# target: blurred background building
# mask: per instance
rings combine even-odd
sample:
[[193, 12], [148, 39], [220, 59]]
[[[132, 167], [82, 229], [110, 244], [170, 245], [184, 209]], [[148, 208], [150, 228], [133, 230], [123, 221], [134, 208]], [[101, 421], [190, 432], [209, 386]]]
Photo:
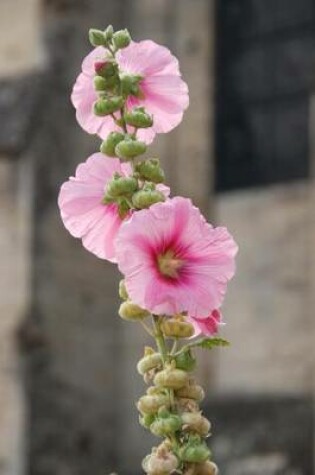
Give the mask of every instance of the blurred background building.
[[117, 284], [119, 277], [114, 267], [93, 257], [63, 229], [56, 203], [59, 186], [98, 145], [98, 140], [84, 133], [77, 124], [69, 96], [83, 56], [88, 52], [87, 29], [92, 26], [102, 28], [112, 23], [115, 28], [129, 27], [135, 40], [149, 38], [166, 45], [179, 57], [183, 75], [190, 88], [191, 105], [181, 125], [167, 137], [159, 136], [154, 151], [162, 157], [173, 191], [192, 198], [213, 222], [227, 225], [240, 245], [237, 276], [231, 285], [224, 308], [226, 324], [223, 335], [233, 342], [230, 348], [202, 356], [200, 378], [210, 396], [204, 408], [214, 423], [214, 436], [210, 442], [223, 475], [314, 475], [314, 350], [315, 324], [313, 314], [315, 287], [314, 184], [313, 179], [315, 110], [314, 89], [315, 67], [315, 5], [313, 0], [33, 0], [1, 0], [0, 5], [0, 220], [1, 263], [0, 376], [0, 475], [97, 475], [116, 470], [125, 475], [139, 472], [139, 463], [153, 441], [138, 424], [134, 401], [142, 392], [142, 382], [134, 370], [146, 337], [140, 331], [117, 318]]

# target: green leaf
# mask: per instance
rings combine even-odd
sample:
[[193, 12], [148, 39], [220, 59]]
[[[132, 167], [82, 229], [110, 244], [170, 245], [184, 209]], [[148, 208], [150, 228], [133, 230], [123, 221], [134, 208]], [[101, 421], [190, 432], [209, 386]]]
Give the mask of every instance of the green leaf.
[[230, 342], [222, 338], [218, 337], [213, 337], [215, 338], [208, 338], [197, 341], [193, 346], [202, 348], [207, 349], [211, 349], [215, 347], [225, 347], [230, 345]]

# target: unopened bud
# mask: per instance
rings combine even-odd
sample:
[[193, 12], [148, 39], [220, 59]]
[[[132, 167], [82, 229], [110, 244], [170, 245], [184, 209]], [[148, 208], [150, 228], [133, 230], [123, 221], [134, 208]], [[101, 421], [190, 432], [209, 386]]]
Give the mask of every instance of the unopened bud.
[[117, 64], [113, 61], [109, 59], [105, 59], [107, 60], [99, 60], [94, 63], [94, 69], [97, 75], [101, 76], [105, 78], [109, 78], [114, 77], [118, 70]]
[[151, 424], [150, 429], [153, 434], [157, 436], [163, 437], [173, 433], [177, 431], [181, 428], [182, 423], [181, 419], [178, 415], [172, 414], [170, 414], [165, 417], [159, 417]]
[[137, 370], [139, 374], [144, 375], [146, 372], [156, 368], [161, 368], [162, 364], [162, 360], [160, 355], [159, 353], [155, 353], [143, 357], [138, 363], [137, 366]]
[[120, 30], [114, 33], [112, 37], [114, 45], [115, 45], [116, 49], [121, 49], [125, 48], [129, 45], [131, 41], [131, 37], [129, 31], [126, 29], [122, 30]]
[[151, 414], [144, 414], [146, 415], [139, 416], [139, 421], [142, 426], [148, 429], [149, 429], [151, 425], [154, 421], [155, 419], [155, 415]]
[[115, 148], [117, 144], [123, 140], [124, 140], [124, 134], [117, 132], [111, 132], [108, 136], [102, 143], [100, 149], [100, 151], [108, 156], [112, 157], [116, 156], [115, 152]]
[[170, 367], [163, 370], [157, 373], [154, 378], [154, 384], [159, 387], [163, 387], [165, 388], [178, 390], [186, 385], [189, 379], [187, 374], [185, 371]]
[[118, 144], [115, 148], [115, 152], [117, 156], [123, 159], [128, 160], [143, 154], [144, 152], [145, 154], [146, 148], [147, 148], [145, 143], [140, 141], [128, 139], [126, 139], [122, 141], [118, 143]]
[[196, 468], [196, 475], [217, 475], [220, 473], [216, 464], [210, 461], [206, 461], [206, 462], [197, 465]]
[[185, 462], [196, 463], [201, 463], [206, 461], [211, 455], [210, 451], [205, 443], [200, 441], [201, 442], [195, 442], [191, 443], [189, 442], [181, 448], [179, 452], [181, 460]]
[[104, 34], [105, 41], [106, 43], [110, 42], [113, 36], [114, 32], [113, 26], [111, 25], [110, 25], [105, 29], [103, 34]]
[[124, 300], [128, 300], [129, 297], [126, 289], [124, 280], [120, 280], [119, 285], [119, 296]]
[[196, 360], [192, 355], [190, 350], [189, 350], [179, 353], [175, 358], [176, 366], [178, 369], [182, 369], [186, 371], [193, 371], [195, 368], [196, 364]]
[[156, 414], [161, 406], [168, 406], [169, 402], [169, 397], [163, 394], [153, 394], [151, 395], [145, 395], [140, 398], [137, 403], [137, 407], [139, 411], [143, 414]]
[[149, 316], [150, 314], [147, 310], [143, 309], [137, 305], [130, 301], [126, 301], [121, 304], [119, 309], [119, 313], [120, 317], [126, 320], [133, 321], [141, 320]]
[[181, 416], [183, 424], [187, 426], [186, 428], [197, 433], [203, 437], [207, 436], [209, 432], [211, 427], [211, 423], [205, 417], [200, 414], [200, 412], [185, 412], [181, 414]]
[[95, 29], [90, 29], [89, 32], [89, 40], [92, 45], [96, 47], [99, 46], [105, 46], [106, 44], [106, 42], [104, 34], [101, 30]]
[[101, 76], [95, 76], [93, 81], [94, 83], [94, 87], [96, 91], [105, 91], [107, 87], [106, 79]]
[[98, 99], [94, 104], [94, 111], [95, 115], [100, 116], [105, 116], [109, 115], [122, 108], [124, 104], [124, 99], [120, 96], [114, 96], [105, 99], [103, 98]]
[[161, 450], [158, 448], [157, 450], [147, 457], [145, 459], [142, 464], [145, 471], [148, 475], [168, 475], [177, 469], [178, 465], [179, 465], [177, 457], [170, 451], [166, 449]]
[[183, 319], [184, 318], [164, 318], [162, 323], [161, 328], [165, 336], [169, 337], [178, 338], [188, 338], [194, 335], [194, 329], [193, 325]]
[[193, 399], [199, 402], [203, 400], [205, 396], [204, 390], [201, 386], [194, 383], [190, 383], [185, 386], [179, 389], [176, 393], [177, 397], [181, 398], [192, 399]]
[[164, 182], [165, 176], [164, 172], [160, 166], [159, 159], [155, 158], [150, 159], [141, 162], [136, 165], [136, 170], [139, 174], [141, 179], [145, 181], [150, 181], [157, 184]]
[[143, 78], [141, 75], [135, 75], [131, 74], [121, 73], [120, 76], [120, 84], [122, 92], [123, 95], [128, 96], [128, 95], [132, 95], [139, 98], [143, 98], [144, 97], [140, 87], [140, 83]]
[[137, 128], [147, 128], [152, 126], [153, 124], [153, 118], [148, 113], [147, 114], [143, 108], [134, 108], [133, 110], [129, 111], [127, 111], [124, 115], [124, 119], [127, 124]]
[[164, 194], [160, 191], [156, 190], [149, 190], [142, 189], [135, 193], [132, 198], [132, 202], [136, 209], [143, 209], [148, 208], [152, 205], [159, 202], [164, 202], [166, 198]]
[[107, 198], [112, 199], [119, 198], [117, 197], [133, 194], [137, 190], [138, 186], [138, 181], [134, 178], [130, 176], [124, 177], [126, 176], [116, 176], [106, 185], [105, 195]]

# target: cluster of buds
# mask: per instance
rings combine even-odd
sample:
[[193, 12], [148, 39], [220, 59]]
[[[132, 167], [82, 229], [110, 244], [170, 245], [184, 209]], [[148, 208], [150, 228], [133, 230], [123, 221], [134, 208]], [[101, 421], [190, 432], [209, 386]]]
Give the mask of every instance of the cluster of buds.
[[[188, 475], [214, 475], [218, 473], [216, 465], [209, 460], [211, 454], [206, 444], [206, 439], [210, 436], [211, 424], [202, 414], [199, 405], [204, 398], [204, 391], [195, 381], [191, 374], [195, 366], [196, 361], [190, 348], [179, 352], [169, 351], [166, 344], [162, 352], [146, 347], [144, 354], [137, 364], [138, 373], [143, 376], [145, 382], [150, 385], [145, 394], [138, 400], [137, 405], [140, 415], [140, 424], [154, 435], [165, 439], [159, 447], [153, 449], [152, 453], [145, 457], [142, 466], [148, 475], [166, 475], [174, 472]], [[193, 333], [192, 325], [186, 320], [184, 315], [177, 315], [171, 318], [155, 319], [156, 324], [154, 328], [156, 338], [163, 344], [168, 338], [177, 340], [191, 337]]]

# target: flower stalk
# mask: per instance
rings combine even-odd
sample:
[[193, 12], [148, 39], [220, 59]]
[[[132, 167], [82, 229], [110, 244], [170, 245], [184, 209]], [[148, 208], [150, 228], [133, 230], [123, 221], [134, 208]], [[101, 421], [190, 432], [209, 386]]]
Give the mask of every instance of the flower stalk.
[[136, 368], [148, 386], [147, 391], [137, 402], [141, 425], [163, 441], [143, 459], [142, 467], [148, 475], [216, 475], [218, 471], [206, 442], [211, 430], [211, 424], [203, 415], [199, 405], [206, 395], [192, 375], [197, 363], [193, 352], [196, 347], [208, 349], [229, 344], [224, 340], [214, 336], [223, 322], [220, 310], [227, 284], [234, 274], [234, 258], [238, 248], [226, 228], [214, 228], [207, 223], [197, 208], [187, 199], [179, 197], [169, 198], [169, 189], [165, 184], [165, 175], [158, 158], [143, 157], [156, 133], [167, 132], [179, 124], [188, 105], [188, 89], [181, 77], [177, 61], [167, 49], [148, 40], [138, 43], [132, 41], [128, 30], [115, 31], [110, 25], [105, 31], [90, 29], [89, 38], [94, 49], [82, 63], [82, 70], [73, 89], [72, 101], [77, 111], [78, 122], [87, 132], [98, 134], [102, 140], [100, 151], [78, 166], [75, 176], [62, 185], [58, 201], [64, 224], [73, 236], [81, 238], [84, 246], [100, 258], [116, 263], [124, 276], [119, 285], [119, 294], [122, 300], [118, 313], [126, 321], [139, 323], [155, 342], [155, 349], [147, 346]]

